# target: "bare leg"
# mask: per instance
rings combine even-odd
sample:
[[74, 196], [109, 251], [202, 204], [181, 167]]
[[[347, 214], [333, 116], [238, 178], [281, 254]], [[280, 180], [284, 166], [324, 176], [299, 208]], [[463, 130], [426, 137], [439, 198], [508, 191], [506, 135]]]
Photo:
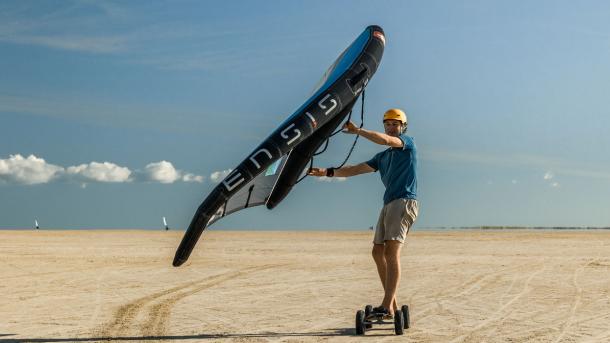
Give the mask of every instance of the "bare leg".
[[[386, 290], [386, 273], [387, 267], [385, 253], [385, 244], [374, 244], [372, 251], [372, 255], [377, 267], [377, 269], [385, 294]], [[395, 297], [394, 298], [391, 307], [395, 312], [398, 308], [397, 303]], [[390, 308], [385, 306], [383, 307]]]
[[393, 313], [397, 309], [396, 296], [401, 274], [400, 261], [400, 253], [402, 246], [402, 242], [391, 240], [385, 242], [384, 256], [385, 260], [385, 270], [386, 274], [384, 291], [385, 289], [385, 294], [382, 306], [388, 309]]
[[377, 270], [385, 293], [386, 268], [386, 263], [384, 253], [385, 248], [383, 244], [374, 244], [372, 251], [372, 255], [377, 267]]

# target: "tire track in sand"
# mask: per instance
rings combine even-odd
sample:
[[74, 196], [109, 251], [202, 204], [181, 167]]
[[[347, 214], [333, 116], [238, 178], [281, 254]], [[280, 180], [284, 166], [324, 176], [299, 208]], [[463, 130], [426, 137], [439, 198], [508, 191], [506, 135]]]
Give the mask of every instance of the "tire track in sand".
[[[158, 292], [139, 298], [132, 302], [122, 305], [115, 313], [112, 320], [103, 326], [99, 332], [102, 337], [116, 337], [125, 335], [133, 327], [138, 326], [143, 336], [162, 336], [166, 334], [172, 307], [178, 301], [209, 288], [244, 275], [271, 268], [278, 267], [275, 265], [265, 265], [265, 266], [245, 268], [237, 271], [227, 272], [190, 282]], [[145, 317], [144, 323], [138, 324], [139, 317]]]
[[489, 326], [489, 324], [499, 321], [501, 321], [509, 314], [504, 311], [511, 305], [531, 290], [529, 286], [532, 280], [539, 274], [543, 272], [547, 268], [543, 266], [542, 268], [530, 274], [526, 280], [520, 292], [512, 297], [510, 300], [502, 304], [495, 312], [490, 315], [488, 319], [481, 322], [480, 324], [473, 328], [468, 330], [469, 331], [465, 334], [457, 337], [452, 340], [451, 339], [451, 343], [460, 342], [469, 342], [471, 337], [476, 333]]
[[[495, 280], [503, 275], [510, 274], [511, 272], [524, 270], [525, 264], [519, 264], [508, 267], [494, 270], [495, 271], [476, 274], [466, 281], [458, 285], [447, 287], [436, 293], [427, 295], [426, 297], [432, 300], [419, 306], [420, 310], [412, 316], [419, 319], [414, 321], [414, 325], [428, 317], [439, 313], [439, 311], [444, 311], [443, 303], [449, 300], [457, 300], [459, 297], [468, 296], [481, 289], [490, 285]], [[408, 300], [411, 304], [413, 301], [413, 296]]]
[[594, 259], [582, 265], [574, 271], [572, 279], [572, 284], [575, 290], [574, 300], [571, 307], [570, 312], [558, 336], [553, 342], [556, 343], [561, 341], [568, 332], [576, 316], [576, 311], [581, 302], [583, 289], [578, 282], [578, 278], [579, 274], [583, 272], [586, 267], [597, 261], [597, 259]]
[[568, 332], [571, 326], [575, 320], [576, 315], [576, 311], [582, 300], [582, 296], [583, 290], [581, 286], [578, 282], [578, 277], [580, 273], [584, 272], [586, 268], [599, 263], [601, 252], [605, 250], [605, 244], [602, 240], [598, 241], [600, 248], [597, 252], [596, 256], [589, 259], [589, 260], [574, 271], [572, 279], [572, 283], [575, 289], [575, 294], [573, 303], [569, 314], [564, 324], [561, 329], [560, 333], [554, 341], [554, 343], [560, 342], [565, 336]]

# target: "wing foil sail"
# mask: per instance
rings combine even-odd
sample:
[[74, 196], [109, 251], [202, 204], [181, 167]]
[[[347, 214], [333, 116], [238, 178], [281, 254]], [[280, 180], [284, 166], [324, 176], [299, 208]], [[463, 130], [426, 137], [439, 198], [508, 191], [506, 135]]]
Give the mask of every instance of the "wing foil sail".
[[198, 208], [176, 252], [173, 263], [177, 267], [186, 262], [203, 231], [210, 225], [225, 216], [245, 208], [266, 204], [268, 208], [273, 208], [286, 196], [303, 170], [311, 156], [326, 139], [328, 134], [336, 128], [347, 114], [377, 69], [382, 58], [385, 42], [383, 31], [380, 26], [368, 26], [348, 48], [344, 50], [327, 71], [309, 99], [291, 115], [216, 187], [212, 191]]

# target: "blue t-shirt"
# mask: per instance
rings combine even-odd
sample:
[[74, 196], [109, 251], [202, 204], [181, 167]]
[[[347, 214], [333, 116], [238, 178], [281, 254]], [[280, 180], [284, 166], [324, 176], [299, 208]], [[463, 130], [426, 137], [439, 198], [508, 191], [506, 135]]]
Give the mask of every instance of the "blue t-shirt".
[[365, 162], [371, 167], [380, 172], [381, 179], [386, 188], [383, 199], [385, 205], [398, 198], [412, 199], [416, 199], [417, 191], [417, 160], [416, 147], [412, 137], [403, 134], [399, 136], [403, 143], [403, 147], [399, 148], [389, 148], [377, 154], [370, 160]]

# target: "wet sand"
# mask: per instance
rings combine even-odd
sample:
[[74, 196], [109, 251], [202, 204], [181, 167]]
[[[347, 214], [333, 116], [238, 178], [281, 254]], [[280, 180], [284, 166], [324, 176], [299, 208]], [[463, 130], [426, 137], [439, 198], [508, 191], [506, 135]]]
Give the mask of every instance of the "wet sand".
[[382, 297], [382, 290], [370, 253], [372, 232], [245, 232], [213, 231], [205, 233], [188, 262], [177, 269], [170, 265], [183, 232], [119, 231], [0, 231], [0, 342], [70, 342], [74, 341], [167, 342], [229, 341], [246, 342], [382, 341], [419, 342], [610, 342], [610, 231], [524, 231], [520, 230], [411, 232], [402, 255], [402, 279], [398, 302], [410, 304], [412, 328], [399, 338], [390, 330], [370, 330], [365, 337], [354, 336], [355, 311], [367, 304], [378, 305]]

